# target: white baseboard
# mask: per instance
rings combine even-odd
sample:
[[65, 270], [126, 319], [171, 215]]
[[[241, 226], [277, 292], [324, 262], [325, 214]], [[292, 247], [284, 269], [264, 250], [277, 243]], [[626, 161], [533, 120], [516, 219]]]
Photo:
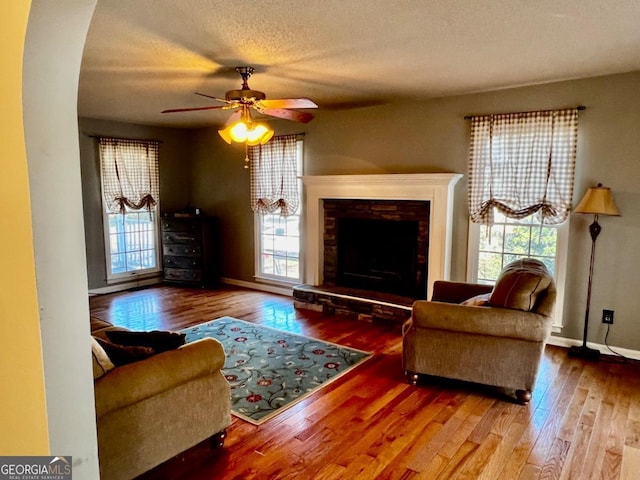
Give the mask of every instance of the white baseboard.
[[[227, 278], [220, 278], [221, 283], [236, 286], [288, 296], [292, 296], [292, 287], [276, 285], [265, 283], [251, 282]], [[162, 277], [154, 277], [140, 280], [115, 284], [104, 287], [97, 288], [88, 290], [90, 295], [95, 295], [113, 293], [130, 289], [162, 283]]]
[[135, 288], [157, 284], [162, 283], [162, 277], [152, 277], [150, 278], [142, 279], [133, 281], [120, 283], [94, 289], [89, 290], [89, 295], [97, 295], [113, 293]]
[[[572, 346], [578, 346], [582, 344], [582, 341], [568, 338], [551, 335], [547, 343], [551, 345], [569, 348]], [[627, 349], [619, 347], [611, 346], [614, 351], [627, 358], [638, 360], [640, 360], [640, 351]], [[588, 342], [586, 346], [599, 350], [604, 355], [614, 355], [609, 348], [605, 345]]]
[[236, 286], [272, 293], [288, 296], [292, 296], [293, 292], [293, 286], [283, 286], [266, 283], [252, 282], [239, 280], [228, 278], [221, 278], [220, 283]]

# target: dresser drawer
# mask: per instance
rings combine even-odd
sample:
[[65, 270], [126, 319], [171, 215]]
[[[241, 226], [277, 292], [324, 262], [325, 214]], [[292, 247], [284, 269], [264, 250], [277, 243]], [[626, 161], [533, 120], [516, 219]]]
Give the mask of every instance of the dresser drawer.
[[163, 255], [166, 256], [174, 255], [181, 256], [187, 256], [192, 257], [201, 255], [202, 249], [200, 245], [176, 244], [166, 244], [166, 242], [163, 246]]
[[163, 232], [163, 243], [168, 243], [189, 244], [200, 243], [201, 237], [199, 232], [167, 232]]
[[188, 282], [200, 282], [202, 279], [202, 271], [200, 270], [187, 269], [171, 268], [164, 268], [164, 277], [165, 281]]
[[196, 221], [192, 218], [175, 218], [167, 217], [161, 219], [161, 225], [162, 231], [189, 232], [198, 232], [202, 229], [199, 221]]
[[163, 266], [167, 268], [173, 268], [196, 269], [201, 269], [202, 265], [201, 258], [198, 256], [185, 256], [165, 255], [163, 259]]

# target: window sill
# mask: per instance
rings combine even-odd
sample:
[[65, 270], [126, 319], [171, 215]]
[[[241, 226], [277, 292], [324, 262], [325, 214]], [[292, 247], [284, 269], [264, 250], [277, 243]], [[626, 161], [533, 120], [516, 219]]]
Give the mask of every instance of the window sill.
[[109, 285], [113, 285], [123, 283], [127, 283], [132, 282], [141, 281], [158, 277], [159, 279], [162, 275], [162, 270], [156, 270], [138, 274], [133, 272], [120, 276], [116, 276], [107, 278], [106, 283]]
[[279, 287], [283, 287], [287, 288], [295, 286], [301, 284], [301, 280], [288, 280], [263, 276], [254, 275], [254, 279], [257, 283], [261, 283]]

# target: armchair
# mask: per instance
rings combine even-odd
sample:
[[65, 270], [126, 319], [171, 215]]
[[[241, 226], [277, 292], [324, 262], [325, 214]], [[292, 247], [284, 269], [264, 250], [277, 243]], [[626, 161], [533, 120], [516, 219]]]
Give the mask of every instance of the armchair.
[[411, 317], [403, 326], [403, 364], [409, 383], [416, 385], [420, 374], [442, 377], [512, 389], [521, 404], [530, 402], [539, 366], [552, 325], [552, 312], [556, 296], [556, 290], [552, 277], [541, 262], [531, 259], [523, 259], [512, 263], [505, 267], [494, 286], [444, 281], [435, 282], [431, 301], [421, 300], [414, 302]]

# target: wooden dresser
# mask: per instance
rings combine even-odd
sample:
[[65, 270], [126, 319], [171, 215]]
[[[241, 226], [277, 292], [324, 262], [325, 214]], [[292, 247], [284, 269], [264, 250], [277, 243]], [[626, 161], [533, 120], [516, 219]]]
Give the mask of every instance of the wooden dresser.
[[164, 281], [202, 287], [217, 285], [219, 279], [218, 256], [219, 251], [218, 218], [199, 215], [186, 217], [164, 216], [161, 220]]

